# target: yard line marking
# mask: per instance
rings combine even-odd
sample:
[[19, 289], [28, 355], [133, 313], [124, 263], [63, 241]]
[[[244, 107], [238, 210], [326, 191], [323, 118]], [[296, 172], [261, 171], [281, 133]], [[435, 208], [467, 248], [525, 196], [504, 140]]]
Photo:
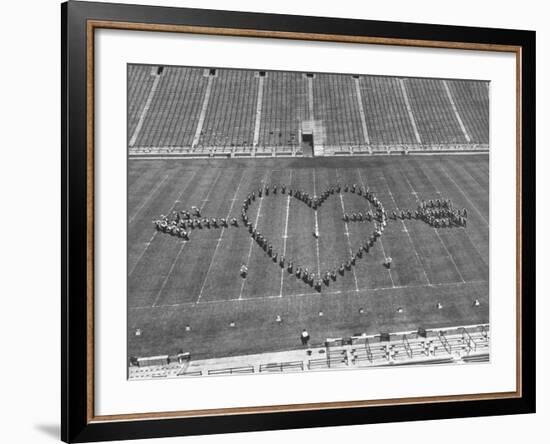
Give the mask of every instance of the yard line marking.
[[[349, 236], [348, 222], [344, 221], [345, 229], [345, 233], [347, 241], [349, 253], [350, 253], [350, 256], [353, 256], [353, 252], [350, 241]], [[358, 292], [359, 290], [357, 279], [355, 271], [355, 267], [352, 266], [352, 273], [354, 278], [355, 286], [355, 291]], [[342, 193], [341, 192], [339, 193], [341, 204], [343, 214], [347, 213], [346, 212]], [[336, 174], [339, 182], [339, 177], [338, 170], [336, 170]]]
[[[283, 256], [287, 255], [286, 254], [286, 247], [288, 236], [288, 228], [289, 212], [291, 197], [289, 193], [287, 197], [286, 213], [285, 224], [283, 236]], [[285, 268], [281, 269], [280, 292], [279, 297], [282, 297], [283, 292], [284, 274]], [[292, 186], [292, 180], [293, 170], [291, 170], [290, 173], [289, 186], [289, 190]]]
[[[139, 263], [157, 235], [159, 231], [155, 230], [153, 234], [147, 243], [145, 244], [146, 246], [140, 255], [132, 268], [128, 274], [128, 277], [130, 277]], [[195, 177], [198, 170], [195, 170], [190, 178], [186, 184], [185, 187], [174, 202], [168, 213], [169, 215], [173, 210], [182, 197], [188, 186]]]
[[[361, 172], [361, 171], [358, 167], [357, 171], [359, 175], [359, 178], [361, 182], [363, 188], [366, 190], [367, 188], [363, 179]], [[389, 276], [392, 283], [392, 287], [395, 288], [395, 284], [391, 273], [391, 269], [387, 267], [387, 271]], [[379, 238], [382, 251], [384, 258], [386, 258], [387, 257], [384, 249], [382, 237]], [[368, 201], [369, 209], [372, 210], [372, 207], [370, 201]]]
[[441, 165], [439, 165], [442, 170], [445, 174], [448, 179], [452, 182], [465, 198], [486, 224], [489, 227], [489, 223], [482, 214], [474, 203], [472, 202], [464, 191], [448, 173], [446, 169]]
[[[326, 292], [316, 292], [289, 294], [284, 297], [304, 297], [311, 296], [334, 295], [344, 294], [348, 293], [352, 294], [373, 292], [404, 289], [411, 288], [424, 288], [445, 287], [480, 284], [489, 282], [486, 280], [474, 280], [464, 282], [460, 281], [439, 283], [429, 285], [427, 284], [390, 286], [369, 288], [369, 287], [362, 288], [357, 291], [351, 290], [338, 290]], [[274, 299], [279, 298], [279, 295], [269, 295], [267, 296], [253, 297], [238, 299], [235, 298], [222, 300], [206, 300], [199, 305], [214, 304], [222, 304], [247, 301], [260, 301], [264, 299]], [[182, 306], [196, 306], [196, 302], [184, 302], [172, 304], [163, 304], [155, 306], [154, 308], [176, 308]], [[139, 306], [135, 307], [129, 307], [130, 310], [140, 310], [151, 309], [151, 306]]]
[[152, 102], [153, 97], [156, 91], [161, 77], [160, 75], [156, 75], [151, 89], [148, 96], [145, 104], [133, 134], [129, 142], [129, 147], [133, 147], [135, 144], [145, 120], [147, 114]]
[[447, 96], [450, 102], [452, 108], [454, 112], [456, 118], [460, 126], [465, 138], [467, 143], [471, 143], [471, 139], [463, 122], [453, 99], [450, 89], [446, 80], [443, 80], [443, 85], [446, 91]]
[[364, 137], [364, 141], [366, 145], [370, 144], [369, 136], [366, 121], [365, 113], [362, 101], [362, 98], [360, 86], [360, 80], [357, 76], [356, 78], [354, 78], [356, 94], [359, 110], [362, 127]]
[[[317, 267], [317, 278], [320, 278], [320, 264], [319, 243], [318, 236], [319, 232], [318, 223], [318, 218], [317, 207], [314, 212], [315, 218], [315, 229], [316, 237], [315, 235], [316, 243]], [[316, 196], [316, 176], [315, 167], [313, 170], [313, 187], [314, 199]]]
[[264, 81], [265, 77], [259, 77], [258, 90], [257, 99], [256, 112], [256, 116], [254, 130], [253, 147], [256, 147], [258, 145], [260, 133], [260, 127], [262, 110], [263, 92]]
[[128, 225], [132, 223], [135, 218], [149, 201], [153, 195], [157, 190], [166, 180], [169, 176], [170, 175], [165, 175], [165, 177], [155, 185], [155, 186], [147, 196], [145, 200], [143, 202], [138, 208], [134, 214], [128, 221]]
[[[406, 225], [403, 219], [400, 220], [406, 233], [410, 243], [413, 248], [416, 258], [422, 269], [426, 281], [430, 286], [431, 283], [428, 277], [425, 269], [418, 252], [411, 237], [409, 232], [406, 227]], [[396, 202], [393, 194], [391, 191], [388, 181], [383, 172], [380, 172], [386, 184], [390, 198], [391, 198], [396, 208], [399, 208]]]
[[488, 185], [490, 184], [485, 184], [481, 183], [481, 181], [475, 178], [469, 170], [463, 164], [459, 163], [458, 164], [454, 164], [455, 166], [456, 167], [461, 169], [475, 182], [479, 185], [480, 191], [483, 191], [484, 194], [488, 194], [489, 190], [488, 189]]
[[[220, 244], [223, 238], [224, 233], [226, 227], [222, 227], [221, 233], [219, 238], [218, 238], [216, 246], [213, 254], [202, 285], [196, 302], [198, 305], [202, 297], [205, 286], [208, 279], [208, 276], [214, 262], [214, 260]], [[245, 175], [244, 170], [241, 177], [234, 195], [234, 197], [238, 194], [243, 179]], [[233, 197], [231, 205], [227, 214], [226, 219], [228, 219], [233, 209], [234, 203], [236, 199], [234, 198]]]
[[[258, 206], [258, 210], [255, 221], [254, 226], [255, 230], [257, 227], [258, 221], [260, 217], [262, 205], [266, 193], [262, 193], [262, 197], [260, 198], [260, 202]], [[248, 268], [252, 250], [254, 240], [251, 236], [249, 249], [247, 257], [246, 266]], [[238, 300], [241, 300], [245, 284], [247, 280], [246, 277], [244, 280], [243, 278]], [[266, 181], [269, 173], [269, 170], [265, 175], [263, 180], [261, 182], [263, 185]]]
[[209, 76], [208, 79], [204, 97], [199, 117], [195, 134], [192, 143], [192, 148], [195, 148], [198, 144], [201, 135], [202, 129], [205, 119], [212, 87], [212, 83], [215, 76]]
[[403, 79], [399, 79], [399, 82], [406, 107], [413, 130], [418, 144], [422, 143], [418, 129], [416, 123], [411, 106], [409, 100], [405, 85]]
[[[439, 231], [436, 227], [432, 227], [434, 231], [439, 239], [447, 254], [454, 266], [458, 274], [462, 281], [462, 282], [466, 282], [463, 277], [452, 255], [448, 249], [446, 245], [440, 236]], [[403, 176], [411, 189], [413, 188], [406, 174], [400, 167]], [[436, 190], [435, 192], [438, 196], [442, 196], [441, 195], [440, 191], [436, 189], [436, 188], [426, 174], [426, 177], [432, 186]], [[419, 202], [417, 196], [417, 203]]]
[[[171, 275], [180, 256], [188, 242], [183, 242], [175, 258], [170, 267], [169, 271], [164, 280], [152, 306], [155, 307]], [[221, 168], [215, 180], [213, 181], [211, 186], [208, 191], [207, 196], [208, 197], [221, 176], [222, 169]], [[201, 213], [205, 204], [205, 203], [204, 201], [200, 208]], [[191, 236], [191, 234], [188, 234], [188, 240]]]

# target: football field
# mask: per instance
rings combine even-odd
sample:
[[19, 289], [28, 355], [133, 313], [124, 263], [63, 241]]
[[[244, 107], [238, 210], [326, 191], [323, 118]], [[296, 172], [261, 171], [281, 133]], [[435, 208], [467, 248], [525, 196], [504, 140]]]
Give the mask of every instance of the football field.
[[[321, 344], [326, 339], [365, 333], [369, 334], [489, 323], [489, 154], [473, 155], [428, 155], [262, 159], [177, 159], [157, 160], [131, 159], [128, 163], [128, 325], [128, 356], [147, 356], [188, 352], [196, 359], [276, 351], [300, 347], [299, 334], [304, 327], [310, 332], [312, 345]], [[391, 216], [392, 210], [415, 209], [420, 200], [451, 199], [455, 207], [468, 209], [467, 227], [435, 228], [418, 219], [390, 219], [384, 232], [369, 253], [358, 259], [356, 265], [318, 291], [278, 265], [251, 237], [239, 218], [244, 198], [260, 186], [276, 184], [318, 195], [336, 183], [363, 186], [373, 192]], [[365, 212], [370, 209], [369, 201], [353, 193], [332, 193], [317, 211], [279, 191], [255, 200], [248, 210], [249, 219], [281, 255], [317, 275], [341, 266], [373, 232], [373, 222], [344, 222], [343, 213]], [[173, 211], [190, 210], [193, 205], [201, 209], [202, 217], [238, 218], [240, 227], [191, 229], [188, 241], [156, 230], [152, 221]], [[249, 267], [246, 279], [239, 276], [242, 263]], [[391, 269], [382, 266], [385, 257], [393, 258]]]

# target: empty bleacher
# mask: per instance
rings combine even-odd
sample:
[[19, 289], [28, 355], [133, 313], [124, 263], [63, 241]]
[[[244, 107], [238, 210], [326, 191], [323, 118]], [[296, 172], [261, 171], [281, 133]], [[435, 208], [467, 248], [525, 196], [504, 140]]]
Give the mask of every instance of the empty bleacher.
[[154, 76], [151, 75], [152, 67], [147, 65], [128, 65], [128, 80], [127, 78], [128, 85], [128, 135], [129, 139], [134, 132], [145, 104], [154, 82]]
[[399, 153], [413, 151], [470, 150], [489, 149], [489, 92], [488, 81], [452, 80], [336, 74], [196, 68], [190, 67], [162, 67], [131, 64], [128, 69], [128, 140], [131, 154], [142, 155], [156, 154], [194, 157], [291, 156], [302, 155], [302, 134], [313, 134], [315, 154], [344, 156]]
[[418, 143], [407, 110], [405, 102], [398, 79], [389, 77], [361, 76], [360, 81], [363, 104], [369, 133], [370, 143], [376, 145], [413, 144]]
[[443, 81], [439, 79], [431, 79], [407, 78], [404, 82], [421, 140], [425, 144], [457, 144], [468, 143], [453, 110], [450, 102], [444, 87]]
[[262, 111], [260, 124], [259, 141], [259, 146], [268, 147], [292, 147], [299, 144], [299, 138], [300, 122], [307, 119], [308, 108], [307, 97], [307, 82], [302, 73], [292, 72], [269, 72], [264, 79]]
[[489, 86], [488, 82], [477, 82], [471, 81], [457, 80], [448, 83], [450, 89], [461, 117], [468, 131], [473, 143], [485, 144], [489, 144]]
[[320, 120], [324, 123], [326, 131], [326, 144], [330, 146], [346, 146], [363, 144], [364, 140], [359, 111], [357, 95], [355, 88], [353, 76], [348, 76], [333, 74], [317, 74], [313, 80], [314, 104], [314, 118]]
[[208, 147], [242, 147], [250, 149], [253, 143], [253, 139], [257, 99], [258, 83], [253, 71], [237, 70], [224, 70], [218, 69], [212, 83], [212, 89], [209, 100], [204, 123], [197, 146]]
[[[160, 77], [159, 82], [143, 125], [135, 142], [135, 147], [158, 147], [191, 146], [197, 123], [207, 81], [202, 75], [202, 70], [191, 68], [165, 67]], [[129, 132], [129, 137], [133, 134]]]

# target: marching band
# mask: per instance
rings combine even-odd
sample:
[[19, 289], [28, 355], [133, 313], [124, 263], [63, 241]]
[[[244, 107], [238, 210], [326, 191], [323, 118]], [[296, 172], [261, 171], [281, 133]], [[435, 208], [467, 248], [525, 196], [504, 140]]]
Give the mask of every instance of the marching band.
[[[252, 238], [272, 261], [288, 272], [320, 292], [323, 285], [328, 286], [337, 279], [338, 273], [342, 276], [356, 264], [356, 260], [362, 258], [364, 254], [368, 254], [375, 243], [382, 235], [389, 219], [412, 219], [421, 220], [435, 228], [466, 227], [468, 214], [465, 208], [461, 210], [454, 207], [450, 199], [421, 200], [414, 213], [409, 209], [392, 210], [390, 218], [379, 199], [367, 188], [346, 184], [342, 185], [338, 183], [329, 187], [318, 196], [312, 195], [305, 191], [289, 187], [285, 184], [264, 185], [247, 195], [243, 202], [241, 210], [241, 220]], [[351, 254], [350, 258], [332, 270], [326, 270], [321, 277], [300, 266], [295, 266], [292, 260], [278, 254], [269, 242], [249, 220], [248, 209], [257, 196], [263, 198], [271, 193], [276, 195], [279, 190], [281, 194], [285, 194], [301, 201], [316, 211], [331, 194], [346, 192], [353, 193], [363, 197], [369, 202], [369, 207], [363, 212], [344, 213], [342, 219], [346, 222], [374, 222], [374, 229], [368, 239], [359, 243], [356, 252]], [[189, 231], [197, 229], [213, 229], [233, 227], [239, 227], [239, 220], [233, 216], [229, 221], [225, 218], [203, 217], [199, 208], [192, 206], [191, 210], [173, 211], [169, 216], [163, 215], [153, 222], [158, 231], [189, 240]], [[240, 269], [241, 278], [246, 278], [248, 274], [247, 264], [243, 263]], [[383, 265], [390, 270], [392, 263], [392, 257], [385, 257]], [[317, 226], [312, 233], [316, 239], [320, 236]]]

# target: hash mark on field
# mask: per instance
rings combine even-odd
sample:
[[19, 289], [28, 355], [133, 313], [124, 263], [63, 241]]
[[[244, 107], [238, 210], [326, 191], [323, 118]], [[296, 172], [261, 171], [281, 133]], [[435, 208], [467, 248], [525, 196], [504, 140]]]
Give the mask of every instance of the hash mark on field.
[[[360, 169], [357, 169], [362, 186], [366, 190], [367, 188], [363, 179]], [[384, 258], [386, 258], [385, 248], [384, 247], [382, 237], [379, 238], [382, 251]], [[392, 276], [390, 267], [389, 269], [388, 267], [387, 270], [389, 276], [392, 283], [392, 287], [395, 288], [395, 283]], [[369, 208], [372, 212], [372, 207], [370, 201], [368, 201]]]
[[[483, 280], [473, 280], [464, 282], [461, 281], [431, 284], [404, 285], [380, 287], [368, 288], [362, 288], [357, 291], [353, 290], [339, 290], [324, 292], [316, 292], [289, 294], [285, 295], [284, 298], [330, 295], [336, 295], [349, 293], [353, 294], [383, 291], [418, 288], [450, 287], [454, 286], [471, 285], [487, 283], [489, 281]], [[223, 300], [206, 300], [199, 305], [214, 304], [223, 304], [240, 301], [260, 301], [264, 299], [271, 299], [280, 298], [280, 295], [267, 295], [269, 296], [251, 297], [239, 299], [235, 298]], [[180, 303], [158, 305], [153, 308], [176, 308], [182, 306], [196, 306], [196, 302], [184, 302]], [[135, 307], [129, 307], [130, 310], [138, 310], [151, 309], [151, 306], [139, 306]]]
[[[164, 280], [152, 306], [155, 307], [171, 275], [180, 256], [188, 242], [183, 242], [175, 258], [170, 267], [169, 271]], [[209, 189], [207, 195], [207, 199], [211, 192], [221, 176], [222, 169], [221, 168], [216, 178], [212, 183], [211, 187]], [[204, 201], [200, 208], [201, 213], [205, 204], [205, 203]], [[188, 234], [188, 240], [191, 236], [191, 234]]]
[[[289, 193], [287, 197], [286, 214], [283, 237], [283, 256], [287, 255], [286, 254], [286, 247], [288, 235], [288, 228], [289, 212], [291, 197]], [[283, 293], [284, 271], [284, 267], [281, 271], [280, 290], [279, 297], [282, 297]], [[293, 170], [290, 171], [289, 186], [289, 190], [292, 186], [292, 180]]]
[[[449, 258], [453, 264], [462, 282], [466, 282], [465, 281], [452, 255], [448, 249], [446, 245], [442, 239], [437, 228], [432, 227], [434, 231], [439, 239], [447, 254]], [[405, 172], [400, 168], [402, 174], [409, 187], [413, 190], [413, 188]], [[432, 186], [435, 190], [435, 193], [439, 196], [441, 196], [441, 192], [438, 190], [436, 188], [426, 174], [426, 177]], [[417, 198], [417, 204], [419, 201], [417, 196]]]
[[[195, 303], [199, 304], [201, 298], [211, 269], [217, 252], [225, 231], [225, 225], [221, 231], [220, 237], [219, 237], [213, 254], [202, 285], [197, 299]], [[234, 197], [231, 201], [231, 205], [227, 214], [226, 219], [228, 219], [232, 211], [236, 197], [239, 191], [243, 179], [245, 175], [245, 171], [243, 171], [239, 182], [235, 192]]]
[[[149, 240], [145, 245], [146, 245], [143, 251], [142, 251], [134, 265], [128, 274], [128, 277], [130, 277], [142, 259], [158, 233], [155, 229], [153, 234]], [[174, 202], [171, 207], [168, 213], [169, 214], [171, 213], [184, 194], [187, 190], [187, 188], [196, 175], [198, 170], [195, 170], [190, 178], [185, 185], [185, 187]]]
[[132, 222], [148, 202], [151, 198], [152, 196], [160, 187], [166, 180], [169, 176], [170, 175], [165, 175], [163, 179], [157, 183], [153, 189], [152, 189], [143, 202], [138, 208], [132, 217], [129, 219], [128, 224], [131, 224]]
[[[262, 193], [262, 197], [260, 198], [260, 202], [258, 206], [258, 210], [255, 221], [254, 225], [254, 229], [256, 229], [258, 225], [259, 217], [260, 219], [262, 204], [266, 193]], [[253, 237], [250, 240], [250, 244], [246, 262], [246, 267], [248, 268], [252, 250], [254, 241]], [[242, 282], [242, 283], [238, 300], [241, 300], [244, 289], [245, 284], [247, 280], [245, 277]], [[269, 171], [267, 171], [261, 183], [264, 184], [267, 180], [268, 175]]]
[[[410, 243], [413, 248], [417, 261], [421, 267], [426, 281], [429, 286], [431, 283], [428, 277], [424, 266], [421, 260], [418, 252], [411, 237], [409, 232], [406, 227], [406, 225], [403, 219], [400, 220], [406, 233]], [[397, 210], [398, 206], [395, 199], [388, 182], [383, 172], [380, 173], [386, 185], [390, 197], [393, 202]], [[414, 189], [413, 192], [414, 195]]]
[[[344, 221], [345, 229], [345, 233], [347, 241], [349, 253], [350, 253], [350, 256], [353, 256], [353, 252], [350, 241], [349, 236], [348, 222]], [[355, 286], [355, 291], [357, 292], [359, 291], [357, 279], [355, 271], [355, 267], [352, 267], [352, 273], [354, 278]], [[347, 213], [346, 212], [342, 193], [341, 192], [339, 193], [341, 204], [343, 214]], [[336, 170], [336, 172], [338, 180], [339, 180], [338, 170]]]

